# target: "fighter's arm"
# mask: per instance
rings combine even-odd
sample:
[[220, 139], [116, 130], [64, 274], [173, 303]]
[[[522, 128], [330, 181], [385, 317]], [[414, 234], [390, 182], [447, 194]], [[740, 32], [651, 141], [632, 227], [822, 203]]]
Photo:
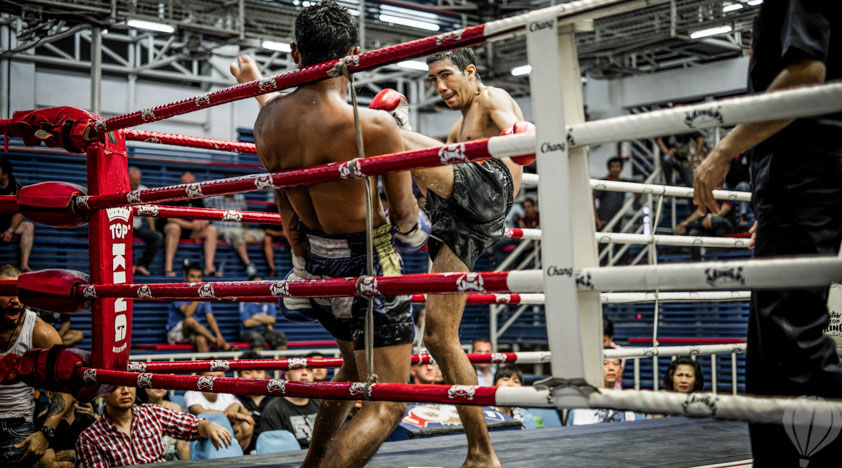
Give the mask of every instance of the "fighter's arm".
[[[262, 79], [263, 77], [257, 64], [250, 56], [243, 55], [238, 57], [236, 62], [232, 63], [229, 67], [230, 72], [240, 84], [248, 82]], [[273, 99], [281, 94], [277, 92], [254, 96], [261, 108], [272, 99]]]
[[306, 254], [306, 238], [300, 232], [295, 229], [299, 222], [299, 218], [293, 208], [285, 191], [281, 189], [277, 191], [276, 203], [282, 220], [282, 226], [283, 232], [287, 239], [294, 254], [303, 258]]
[[[401, 232], [408, 232], [415, 226], [418, 220], [418, 206], [412, 192], [412, 183], [410, 171], [402, 171], [400, 172], [391, 172], [382, 176], [385, 193], [390, 206], [389, 215], [390, 220]], [[388, 114], [373, 111], [367, 113], [368, 125], [365, 126], [365, 148], [367, 156], [401, 152], [404, 148], [404, 143], [396, 123]]]
[[502, 131], [513, 126], [516, 121], [523, 120], [522, 113], [517, 105], [509, 95], [505, 91], [495, 88], [488, 88], [480, 94], [479, 101], [480, 106], [484, 107], [488, 113], [489, 117], [497, 128], [498, 132]]

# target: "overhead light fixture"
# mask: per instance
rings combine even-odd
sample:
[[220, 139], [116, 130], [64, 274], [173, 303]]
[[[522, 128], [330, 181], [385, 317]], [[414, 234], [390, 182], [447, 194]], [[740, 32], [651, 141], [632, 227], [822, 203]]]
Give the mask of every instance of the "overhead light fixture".
[[734, 3], [730, 4], [724, 5], [722, 9], [723, 13], [725, 13], [738, 10], [743, 8], [745, 6], [741, 3]]
[[423, 71], [427, 71], [428, 67], [425, 62], [417, 61], [402, 61], [397, 63], [397, 66], [408, 69]]
[[378, 17], [380, 21], [392, 23], [430, 31], [437, 31], [440, 29], [439, 25], [433, 22], [439, 19], [438, 15], [431, 13], [413, 9], [399, 7], [381, 3], [380, 8], [381, 13]]
[[763, 0], [749, 0], [747, 3], [748, 5], [753, 6], [759, 5], [763, 3]]
[[148, 21], [135, 19], [128, 19], [126, 25], [132, 28], [149, 31], [168, 33], [172, 33], [176, 30], [174, 27], [167, 24]]
[[290, 44], [282, 42], [268, 40], [264, 40], [261, 44], [262, 48], [272, 50], [283, 52], [291, 52]]
[[424, 30], [433, 31], [437, 31], [440, 29], [439, 25], [432, 23], [394, 16], [386, 14], [380, 14], [378, 18], [381, 22], [393, 23]]
[[528, 64], [526, 65], [516, 67], [511, 70], [511, 74], [514, 76], [520, 76], [527, 75], [531, 72], [532, 68], [532, 66]]
[[729, 33], [733, 30], [732, 26], [726, 25], [727, 26], [722, 26], [711, 28], [695, 31], [690, 34], [690, 39], [696, 39], [713, 36]]

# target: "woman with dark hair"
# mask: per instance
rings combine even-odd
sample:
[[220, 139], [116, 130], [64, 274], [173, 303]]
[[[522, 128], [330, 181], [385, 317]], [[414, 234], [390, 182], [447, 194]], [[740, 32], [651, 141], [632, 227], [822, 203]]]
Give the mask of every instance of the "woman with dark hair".
[[686, 356], [682, 356], [675, 359], [670, 365], [665, 373], [663, 386], [665, 390], [670, 391], [684, 393], [692, 393], [700, 391], [704, 388], [704, 376], [701, 367], [698, 362]]

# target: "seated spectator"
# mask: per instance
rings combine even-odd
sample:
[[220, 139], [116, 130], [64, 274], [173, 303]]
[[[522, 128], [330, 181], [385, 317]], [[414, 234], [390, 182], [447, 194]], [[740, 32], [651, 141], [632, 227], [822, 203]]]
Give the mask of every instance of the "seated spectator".
[[39, 310], [35, 312], [42, 320], [56, 328], [62, 340], [62, 344], [69, 347], [82, 341], [84, 337], [83, 332], [71, 328], [70, 315], [48, 312]]
[[[258, 431], [261, 426], [261, 418], [267, 407], [270, 402], [277, 397], [269, 395], [237, 395], [237, 399], [253, 419], [254, 423], [254, 433], [248, 446], [243, 452], [247, 454], [251, 453], [256, 447], [256, 441], [259, 435]], [[264, 370], [243, 370], [239, 372], [239, 377], [247, 379], [266, 379], [270, 378], [269, 374]], [[240, 359], [261, 359], [261, 355], [252, 351], [241, 353]]]
[[710, 211], [705, 215], [701, 215], [698, 211], [694, 211], [689, 217], [676, 226], [674, 233], [678, 235], [701, 236], [711, 236], [722, 237], [728, 234], [734, 233], [737, 222], [733, 208], [734, 201], [722, 201], [719, 210], [715, 213]]
[[[173, 301], [170, 306], [167, 328], [167, 339], [170, 344], [187, 343], [193, 344], [198, 352], [210, 352], [210, 344], [214, 344], [224, 351], [228, 351], [234, 348], [222, 336], [215, 318], [212, 312], [212, 308], [210, 302], [190, 301]], [[184, 281], [191, 283], [197, 283], [202, 281], [202, 269], [196, 265], [188, 265], [185, 269]]]
[[[622, 347], [613, 342], [615, 333], [613, 321], [604, 317], [603, 320], [603, 347], [606, 348], [619, 349]], [[620, 377], [616, 380], [614, 388], [618, 390], [622, 389], [622, 375], [626, 360], [622, 358], [620, 369]]]
[[[73, 400], [73, 404], [67, 407], [62, 419], [55, 429], [53, 438], [48, 441], [49, 447], [40, 459], [40, 463], [43, 468], [74, 468], [76, 459], [75, 442], [83, 431], [100, 418], [94, 411], [91, 403], [83, 403]], [[40, 421], [46, 418], [47, 412], [46, 408], [36, 419]], [[47, 391], [47, 396], [52, 399], [55, 392]]]
[[661, 150], [661, 167], [663, 172], [666, 185], [674, 185], [673, 170], [677, 170], [684, 186], [693, 187], [693, 171], [691, 167], [690, 168], [692, 156], [702, 151], [704, 144], [704, 137], [696, 132], [691, 133], [679, 134], [663, 138], [658, 138], [657, 142]]
[[[277, 318], [277, 304], [273, 302], [242, 302], [240, 306], [240, 321], [241, 327], [239, 339], [248, 343], [252, 351], [263, 349], [268, 342], [270, 349], [282, 350], [287, 348], [287, 336], [283, 333], [273, 329]], [[260, 276], [255, 275], [249, 279], [255, 281], [263, 281]]]
[[[625, 192], [603, 191], [593, 191], [594, 207], [594, 211], [596, 223], [596, 229], [600, 230], [613, 219], [623, 206], [625, 199]], [[623, 168], [624, 160], [622, 156], [615, 156], [608, 160], [607, 165], [609, 173], [602, 179], [610, 181], [627, 181], [620, 177]], [[613, 226], [619, 228], [618, 223]]]
[[[163, 244], [163, 235], [155, 229], [155, 219], [148, 216], [144, 217], [135, 215], [133, 218], [133, 236], [142, 240], [146, 245], [143, 253], [139, 260], [134, 263], [134, 273], [147, 276], [151, 274], [148, 268], [157, 253]], [[137, 166], [129, 166], [129, 177], [131, 190], [145, 190], [148, 188], [141, 183], [142, 173]]]
[[[315, 382], [320, 382], [328, 380], [329, 368], [310, 368]], [[312, 359], [321, 359], [325, 357], [323, 354], [316, 352], [312, 352], [305, 357]]]
[[[245, 267], [246, 276], [253, 276], [257, 274], [257, 267], [249, 260], [246, 243], [263, 243], [266, 236], [265, 231], [255, 228], [249, 228], [239, 221], [212, 221], [216, 227], [218, 238], [226, 241], [232, 246]], [[204, 200], [205, 207], [210, 208], [237, 211], [247, 211], [247, 203], [242, 193], [210, 197]]]
[[[173, 266], [173, 261], [180, 238], [181, 239], [201, 240], [203, 244], [204, 258], [204, 266], [203, 275], [208, 276], [222, 276], [213, 268], [217, 242], [217, 232], [216, 227], [206, 220], [187, 220], [179, 218], [168, 218], [163, 229], [165, 240], [164, 272], [165, 276], [172, 277], [176, 276]], [[168, 205], [179, 206], [203, 207], [202, 201], [197, 199], [187, 201], [177, 202], [167, 202]], [[191, 172], [187, 171], [182, 174], [180, 184], [192, 184], [196, 182], [195, 176]]]
[[672, 361], [665, 374], [664, 379], [663, 386], [666, 391], [685, 393], [692, 393], [702, 391], [704, 387], [704, 376], [701, 367], [698, 362], [686, 356], [681, 356]]
[[[19, 248], [21, 257], [19, 267], [22, 272], [27, 272], [32, 271], [28, 263], [34, 241], [34, 225], [29, 221], [24, 219], [23, 215], [19, 213], [7, 214], [0, 215], [0, 242], [10, 244], [15, 236], [19, 236]], [[0, 195], [15, 195], [21, 187], [13, 175], [13, 167], [10, 161], [5, 158], [0, 158]]]
[[534, 199], [528, 196], [522, 203], [524, 214], [517, 223], [520, 228], [538, 228], [540, 224], [540, 215]]
[[[258, 434], [266, 431], [277, 430], [286, 430], [294, 435], [303, 449], [309, 446], [319, 405], [317, 400], [307, 398], [283, 396], [272, 400], [262, 414], [260, 427], [258, 429]], [[313, 375], [309, 368], [288, 369], [285, 374], [287, 380], [295, 382], [313, 382]]]
[[[475, 363], [474, 366], [477, 372], [478, 386], [490, 386], [493, 384], [494, 374], [491, 364], [487, 363]], [[492, 345], [489, 339], [484, 337], [482, 338], [476, 338], [472, 344], [472, 353], [478, 353], [485, 354], [492, 353]]]
[[[159, 405], [177, 412], [182, 412], [183, 408], [178, 404], [168, 399], [169, 390], [149, 388], [147, 389], [141, 388], [138, 393], [139, 401], [144, 401], [149, 404]], [[164, 454], [167, 461], [180, 460], [190, 460], [190, 444], [184, 440], [179, 440], [168, 435], [163, 435], [162, 442], [164, 449]]]
[[[738, 156], [732, 161], [728, 172], [726, 175], [724, 187], [727, 190], [746, 192], [751, 192], [750, 157], [750, 152], [746, 151]], [[740, 201], [735, 203], [737, 223], [736, 228], [743, 230], [748, 227], [749, 216], [751, 215], [750, 202], [746, 201]]]
[[214, 423], [183, 412], [179, 412], [157, 405], [146, 404], [135, 406], [136, 389], [132, 387], [120, 386], [105, 396], [105, 408], [100, 418], [81, 433], [76, 443], [77, 465], [81, 467], [98, 467], [132, 465], [165, 462], [162, 436], [167, 435], [182, 440], [193, 440], [207, 437], [216, 448], [230, 445], [232, 437], [229, 431]]
[[[205, 413], [221, 413], [227, 417], [234, 431], [234, 436], [243, 450], [248, 447], [254, 431], [255, 423], [248, 411], [240, 403], [234, 395], [226, 393], [187, 391], [184, 396], [185, 405], [190, 413], [197, 415]], [[224, 372], [203, 372], [202, 376], [219, 377], [225, 377]]]
[[426, 364], [421, 364], [415, 365], [410, 368], [411, 383], [414, 384], [423, 384], [421, 385], [435, 384], [443, 381], [439, 367], [437, 364], [428, 363]]
[[[508, 386], [519, 387], [523, 385], [523, 375], [516, 365], [507, 365], [502, 367], [495, 373], [494, 386]], [[528, 411], [518, 407], [495, 407], [501, 412], [510, 416], [523, 424], [528, 417], [532, 423], [530, 427], [534, 427], [534, 422], [531, 421], [532, 416], [528, 413]]]
[[[646, 419], [645, 414], [628, 411], [622, 411], [610, 409], [588, 409], [581, 408], [571, 410], [568, 415], [568, 425], [584, 425], [588, 424], [617, 422]], [[604, 359], [604, 389], [614, 389], [617, 381], [620, 379], [621, 359]]]

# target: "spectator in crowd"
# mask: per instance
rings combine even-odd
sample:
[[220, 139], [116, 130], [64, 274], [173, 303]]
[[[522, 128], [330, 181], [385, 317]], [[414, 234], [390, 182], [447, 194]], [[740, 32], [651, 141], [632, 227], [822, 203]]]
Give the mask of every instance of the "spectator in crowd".
[[216, 448], [230, 445], [232, 437], [229, 431], [214, 423], [183, 412], [177, 412], [162, 406], [149, 404], [135, 405], [136, 389], [132, 387], [120, 386], [104, 397], [105, 407], [100, 418], [80, 434], [76, 444], [77, 466], [95, 468], [165, 462], [165, 458], [162, 437], [168, 435], [180, 440], [194, 440], [207, 437]]
[[[476, 370], [479, 386], [491, 386], [493, 383], [494, 375], [491, 364], [487, 363], [477, 363], [473, 365]], [[492, 353], [492, 345], [489, 339], [483, 337], [481, 338], [476, 338], [472, 344], [472, 353], [478, 353], [485, 354]]]
[[[593, 193], [596, 224], [596, 229], [601, 230], [621, 209], [625, 199], [625, 193], [621, 192], [607, 191], [594, 191]], [[615, 181], [623, 181], [620, 176], [623, 168], [623, 158], [620, 156], [616, 156], [609, 159], [607, 163], [609, 173], [602, 180]]]
[[36, 313], [42, 320], [56, 328], [61, 338], [63, 346], [72, 346], [82, 341], [84, 338], [83, 332], [71, 328], [71, 321], [69, 315], [43, 311], [38, 310]]
[[[246, 342], [252, 351], [264, 349], [267, 342], [271, 349], [282, 350], [287, 348], [287, 336], [283, 333], [273, 329], [278, 315], [276, 302], [241, 302], [240, 307], [240, 319], [241, 327], [239, 339]], [[253, 281], [262, 281], [261, 276], [256, 275], [249, 278]]]
[[[234, 431], [234, 436], [243, 450], [248, 447], [254, 432], [255, 422], [249, 413], [234, 395], [226, 393], [187, 391], [184, 396], [185, 405], [190, 413], [197, 415], [205, 413], [221, 413], [227, 417]], [[225, 376], [224, 372], [203, 372], [202, 375], [215, 378]]]
[[[213, 223], [217, 228], [217, 234], [219, 238], [224, 240], [232, 246], [245, 267], [246, 276], [253, 276], [257, 274], [257, 269], [248, 256], [247, 243], [256, 243], [263, 244], [266, 234], [262, 229], [246, 227], [242, 222], [233, 220], [215, 221]], [[212, 197], [205, 199], [204, 203], [207, 208], [211, 208], [243, 212], [248, 209], [244, 194], [238, 193]]]
[[[584, 425], [588, 424], [617, 422], [646, 419], [645, 414], [628, 411], [621, 411], [609, 409], [580, 409], [572, 409], [568, 415], [567, 425]], [[621, 359], [604, 359], [604, 389], [614, 389], [621, 376]]]
[[690, 165], [691, 161], [697, 153], [703, 152], [705, 142], [703, 135], [696, 133], [675, 134], [665, 138], [658, 138], [657, 143], [661, 150], [661, 165], [665, 180], [666, 185], [673, 185], [673, 170], [677, 171], [684, 186], [693, 186], [693, 171]]
[[[29, 265], [29, 261], [32, 248], [34, 241], [34, 225], [29, 221], [24, 219], [21, 213], [7, 214], [0, 215], [0, 230], [2, 230], [2, 234], [0, 234], [0, 242], [10, 244], [15, 236], [19, 236], [20, 262], [20, 271], [25, 272], [32, 271]], [[0, 195], [15, 195], [21, 187], [13, 175], [13, 167], [10, 161], [5, 158], [0, 158]]]
[[[148, 268], [151, 263], [163, 244], [163, 235], [155, 229], [155, 219], [148, 216], [139, 216], [135, 215], [133, 218], [133, 233], [134, 237], [139, 238], [145, 242], [146, 246], [142, 255], [138, 261], [134, 263], [134, 273], [147, 276], [151, 274]], [[137, 166], [129, 166], [129, 175], [130, 187], [132, 191], [148, 189], [141, 182], [142, 176], [142, 172]]]
[[[76, 458], [75, 443], [81, 433], [99, 418], [90, 403], [83, 403], [73, 400], [72, 404], [67, 407], [61, 420], [55, 430], [55, 437], [49, 441], [49, 447], [40, 459], [40, 463], [43, 468], [74, 468]], [[45, 410], [37, 419], [46, 418], [48, 410]], [[47, 396], [52, 399], [56, 392], [47, 391]]]
[[[33, 388], [22, 382], [0, 385], [0, 466], [6, 467], [27, 466], [44, 455], [51, 441], [55, 439], [55, 432], [68, 407], [72, 405], [72, 396], [61, 393], [53, 394], [45, 419], [41, 426], [40, 430], [36, 431], [33, 419], [35, 404]], [[8, 353], [23, 355], [27, 350], [35, 348], [50, 348], [54, 345], [61, 345], [61, 339], [54, 328], [36, 316], [34, 312], [24, 307], [16, 296], [0, 296], [0, 360]], [[22, 272], [12, 264], [0, 265], [0, 280], [15, 280]]]
[[[325, 368], [311, 368], [311, 373], [312, 371], [314, 381], [317, 382], [327, 381], [328, 380], [329, 369]], [[325, 357], [323, 354], [316, 352], [311, 352], [305, 357], [312, 359], [321, 359]]]
[[[494, 386], [506, 386], [519, 387], [523, 385], [523, 375], [516, 365], [505, 365], [498, 369], [494, 378]], [[518, 407], [496, 407], [499, 411], [510, 416], [523, 424], [526, 418], [531, 418], [531, 414]]]
[[[265, 395], [238, 395], [237, 398], [242, 406], [248, 413], [254, 422], [255, 432], [248, 447], [244, 452], [249, 453], [255, 448], [256, 440], [259, 435], [258, 431], [261, 427], [261, 422], [262, 416], [265, 412], [268, 404], [277, 397]], [[269, 375], [266, 371], [262, 370], [243, 370], [239, 372], [240, 378], [251, 379], [268, 379]], [[250, 351], [242, 354], [239, 359], [261, 359], [260, 354]]]
[[[603, 320], [603, 348], [619, 349], [621, 347], [614, 342], [614, 336], [615, 334], [613, 321], [604, 317]], [[622, 389], [622, 375], [626, 360], [622, 359], [621, 361], [619, 377], [615, 382], [614, 389], [618, 390]]]
[[[318, 401], [314, 399], [284, 396], [273, 399], [268, 405], [261, 418], [261, 424], [257, 433], [273, 430], [285, 430], [290, 432], [296, 437], [302, 449], [309, 447], [318, 408]], [[295, 382], [313, 382], [313, 375], [310, 369], [301, 368], [286, 370], [286, 379]]]
[[[746, 192], [751, 192], [750, 155], [750, 151], [745, 151], [732, 160], [727, 175], [726, 173], [724, 188], [727, 190]], [[736, 228], [743, 230], [748, 227], [748, 215], [750, 215], [750, 201], [740, 201], [735, 203], [737, 223]]]
[[528, 196], [522, 203], [524, 214], [518, 222], [518, 226], [521, 228], [537, 228], [540, 224], [540, 215], [534, 199]]
[[[167, 461], [180, 460], [190, 460], [190, 444], [184, 440], [179, 440], [169, 435], [165, 435], [161, 438], [164, 449], [164, 454]], [[183, 408], [178, 404], [168, 399], [169, 390], [151, 388], [147, 389], [141, 388], [138, 393], [139, 401], [162, 406], [177, 412], [182, 412]]]
[[411, 383], [425, 385], [438, 383], [442, 381], [440, 369], [437, 364], [429, 363], [425, 364], [419, 364], [411, 367], [410, 369]]
[[674, 233], [678, 235], [701, 236], [711, 236], [722, 237], [728, 234], [734, 233], [737, 222], [733, 205], [734, 201], [722, 201], [719, 207], [719, 210], [715, 212], [711, 211], [705, 214], [701, 214], [698, 210], [693, 211], [690, 216], [680, 223], [674, 229]]
[[[214, 344], [224, 351], [228, 351], [234, 348], [222, 336], [215, 318], [212, 312], [212, 308], [210, 302], [190, 301], [173, 301], [170, 306], [167, 328], [167, 339], [170, 344], [185, 343], [192, 343], [198, 352], [210, 352], [210, 344]], [[197, 265], [187, 265], [185, 269], [184, 280], [189, 283], [197, 283], [202, 281], [202, 269]]]
[[686, 356], [681, 356], [672, 361], [665, 374], [664, 379], [663, 386], [665, 390], [673, 392], [686, 393], [692, 393], [702, 391], [704, 387], [704, 376], [701, 367], [698, 362]]
[[[213, 268], [217, 242], [217, 227], [205, 220], [187, 220], [179, 218], [169, 218], [163, 228], [165, 241], [164, 272], [165, 276], [172, 277], [176, 276], [173, 266], [173, 261], [180, 238], [203, 241], [204, 259], [204, 266], [203, 275], [208, 276], [222, 276]], [[203, 207], [202, 201], [197, 199], [187, 201], [177, 202], [168, 202], [169, 205], [191, 207]], [[195, 176], [191, 172], [187, 171], [182, 174], [180, 184], [192, 184], [196, 182]]]

